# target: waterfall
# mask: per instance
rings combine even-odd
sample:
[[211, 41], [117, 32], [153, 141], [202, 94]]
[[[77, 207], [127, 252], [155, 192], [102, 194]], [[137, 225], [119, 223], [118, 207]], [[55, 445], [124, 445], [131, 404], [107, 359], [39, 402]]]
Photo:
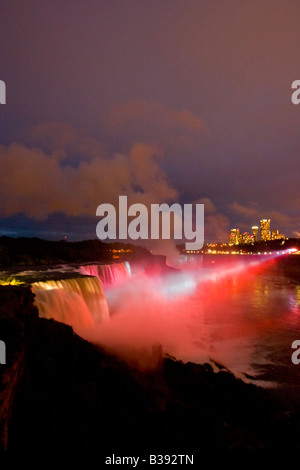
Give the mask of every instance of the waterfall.
[[120, 284], [130, 279], [131, 275], [130, 266], [128, 262], [122, 262], [113, 264], [105, 264], [80, 266], [80, 271], [85, 277], [80, 277], [56, 280], [37, 281], [32, 283], [32, 290], [35, 295], [35, 302], [39, 312], [40, 317], [49, 319], [51, 318], [69, 325], [73, 327], [74, 331], [79, 334], [84, 334], [94, 329], [96, 325], [109, 318], [109, 309], [106, 296], [103, 289], [103, 285], [107, 286]]
[[97, 277], [103, 284], [108, 285], [113, 285], [120, 284], [130, 279], [131, 275], [130, 264], [127, 262], [119, 262], [121, 263], [90, 265], [80, 266], [80, 272], [83, 274]]
[[97, 277], [84, 277], [80, 278], [74, 278], [59, 280], [51, 280], [32, 283], [32, 290], [35, 295], [35, 300], [39, 313], [40, 317], [51, 318], [69, 325], [73, 327], [74, 331], [79, 334], [94, 327], [109, 317], [109, 310], [105, 294], [101, 283]]

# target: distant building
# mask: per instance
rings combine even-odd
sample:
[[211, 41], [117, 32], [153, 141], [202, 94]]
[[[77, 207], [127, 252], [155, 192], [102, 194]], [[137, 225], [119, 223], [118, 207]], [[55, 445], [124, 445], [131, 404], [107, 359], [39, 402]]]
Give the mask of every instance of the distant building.
[[274, 229], [276, 230], [272, 230], [271, 233], [271, 239], [274, 240], [278, 239], [279, 231], [278, 229]]
[[253, 234], [254, 242], [256, 242], [258, 238], [258, 233], [259, 227], [257, 226], [252, 226], [252, 230]]
[[261, 219], [260, 222], [261, 240], [265, 241], [270, 240], [271, 237], [270, 232], [270, 219]]
[[241, 243], [248, 244], [253, 243], [254, 241], [254, 236], [248, 232], [244, 232], [242, 236]]
[[280, 234], [278, 229], [274, 229], [276, 230], [272, 230], [271, 234], [271, 238], [272, 240], [276, 240], [285, 239], [285, 235], [284, 234]]
[[238, 240], [239, 243], [237, 244], [249, 244], [254, 243], [254, 236], [248, 232], [243, 232], [245, 233], [240, 234]]
[[240, 244], [239, 243], [239, 236], [240, 238], [239, 229], [231, 229], [230, 233], [229, 244], [234, 245]]

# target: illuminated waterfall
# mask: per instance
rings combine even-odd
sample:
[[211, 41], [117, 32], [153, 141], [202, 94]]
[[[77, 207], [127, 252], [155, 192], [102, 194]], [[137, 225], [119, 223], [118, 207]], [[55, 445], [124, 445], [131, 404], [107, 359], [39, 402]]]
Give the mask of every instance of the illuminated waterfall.
[[103, 289], [103, 285], [115, 285], [123, 283], [131, 278], [130, 266], [128, 262], [81, 266], [79, 271], [86, 276], [81, 277], [57, 280], [40, 281], [32, 283], [32, 290], [35, 295], [35, 302], [39, 312], [39, 316], [48, 319], [52, 318], [58, 321], [72, 326], [75, 332], [86, 337], [86, 332], [91, 332], [98, 324], [109, 318], [109, 309], [106, 296]]
[[109, 311], [106, 297], [99, 279], [95, 277], [84, 277], [80, 278], [59, 280], [52, 280], [32, 283], [32, 290], [36, 297], [35, 300], [40, 316], [49, 319], [51, 318], [69, 325], [73, 327], [74, 331], [79, 334], [92, 328], [109, 317]]
[[97, 277], [103, 284], [108, 285], [113, 285], [120, 284], [130, 279], [131, 273], [130, 266], [128, 262], [120, 262], [122, 263], [107, 264], [91, 265], [81, 266], [80, 269], [81, 273], [83, 274]]

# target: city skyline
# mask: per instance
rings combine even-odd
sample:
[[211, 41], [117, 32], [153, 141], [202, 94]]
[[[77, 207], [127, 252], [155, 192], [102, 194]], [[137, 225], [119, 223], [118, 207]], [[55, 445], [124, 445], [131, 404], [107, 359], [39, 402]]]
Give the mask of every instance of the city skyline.
[[[258, 241], [283, 240], [285, 240], [285, 234], [279, 232], [278, 228], [271, 230], [271, 219], [261, 219], [259, 226], [257, 225], [252, 226], [252, 234], [249, 232], [240, 233], [239, 228], [232, 228], [230, 231], [229, 244], [233, 245], [246, 244], [254, 243]], [[257, 237], [260, 230], [260, 238]]]

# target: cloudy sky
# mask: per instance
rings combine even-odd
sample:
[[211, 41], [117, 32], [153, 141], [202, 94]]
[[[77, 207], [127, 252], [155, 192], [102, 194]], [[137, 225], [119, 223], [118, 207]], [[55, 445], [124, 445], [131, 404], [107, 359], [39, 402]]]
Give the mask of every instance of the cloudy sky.
[[127, 195], [130, 202], [182, 202], [205, 202], [205, 242], [227, 240], [229, 228], [237, 226], [247, 231], [263, 217], [271, 218], [271, 226], [292, 237], [300, 232], [300, 193], [299, 188], [300, 154], [300, 107], [291, 103], [292, 82], [300, 78], [300, 2], [296, 0], [30, 0], [2, 0], [0, 6], [0, 79], [5, 81], [7, 89], [7, 105], [0, 105], [0, 234], [60, 239], [67, 235], [70, 240], [96, 237], [96, 207], [103, 202], [116, 203], [118, 195]]

